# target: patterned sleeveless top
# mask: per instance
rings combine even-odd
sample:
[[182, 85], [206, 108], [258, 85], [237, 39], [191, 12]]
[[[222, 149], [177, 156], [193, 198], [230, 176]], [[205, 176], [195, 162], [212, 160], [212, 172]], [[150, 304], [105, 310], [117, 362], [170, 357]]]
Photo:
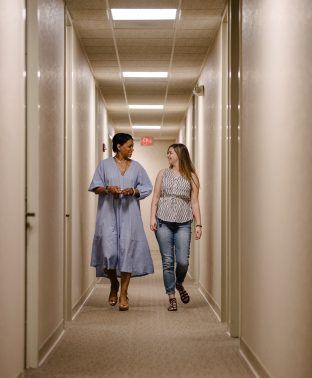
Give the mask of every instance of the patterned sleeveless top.
[[191, 185], [189, 181], [182, 176], [175, 176], [172, 169], [166, 169], [163, 174], [162, 181], [161, 193], [158, 205], [156, 216], [160, 219], [164, 221], [170, 222], [183, 223], [189, 221], [193, 219], [193, 214], [191, 206]]

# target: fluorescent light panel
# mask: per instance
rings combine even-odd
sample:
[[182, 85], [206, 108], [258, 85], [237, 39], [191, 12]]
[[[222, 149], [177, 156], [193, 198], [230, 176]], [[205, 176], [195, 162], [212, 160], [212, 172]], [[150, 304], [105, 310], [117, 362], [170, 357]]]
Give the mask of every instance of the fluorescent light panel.
[[160, 129], [161, 127], [162, 126], [150, 125], [133, 125], [132, 128], [135, 129]]
[[163, 109], [164, 106], [159, 104], [157, 105], [153, 105], [137, 104], [130, 104], [132, 105], [128, 105], [129, 109], [154, 109], [158, 110], [159, 109]]
[[177, 9], [111, 9], [112, 16], [113, 20], [174, 20], [176, 17], [176, 13]]
[[150, 72], [144, 71], [146, 72], [142, 72], [126, 71], [128, 72], [123, 72], [123, 77], [134, 78], [167, 78], [168, 76], [168, 72]]

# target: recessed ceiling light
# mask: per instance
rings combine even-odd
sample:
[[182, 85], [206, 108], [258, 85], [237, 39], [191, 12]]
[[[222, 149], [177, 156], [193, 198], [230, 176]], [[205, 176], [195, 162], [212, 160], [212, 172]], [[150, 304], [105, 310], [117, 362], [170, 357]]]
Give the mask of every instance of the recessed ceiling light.
[[123, 72], [123, 77], [134, 78], [167, 78], [168, 76], [168, 72], [146, 72], [148, 71], [143, 72], [127, 71], [128, 72]]
[[140, 104], [136, 105], [138, 104], [134, 104], [132, 105], [128, 105], [129, 109], [158, 109], [156, 110], [161, 109], [163, 109], [164, 106], [162, 105], [150, 105]]
[[160, 129], [161, 127], [162, 126], [150, 125], [133, 125], [132, 128], [135, 129]]
[[112, 16], [113, 20], [174, 20], [176, 17], [176, 13], [177, 9], [131, 9], [111, 9]]

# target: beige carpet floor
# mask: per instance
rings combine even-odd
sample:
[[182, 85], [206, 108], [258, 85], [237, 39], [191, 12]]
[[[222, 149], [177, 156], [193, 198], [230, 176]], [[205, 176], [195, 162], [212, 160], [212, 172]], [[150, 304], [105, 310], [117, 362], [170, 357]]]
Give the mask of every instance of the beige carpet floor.
[[229, 337], [226, 333], [226, 327], [218, 322], [211, 310], [191, 280], [187, 281], [185, 285], [191, 296], [190, 304], [185, 305], [178, 299], [178, 312], [167, 312], [167, 299], [164, 293], [160, 260], [157, 255], [153, 255], [156, 271], [154, 275], [131, 279], [129, 292], [130, 308], [129, 312], [119, 312], [117, 306], [112, 308], [107, 303], [109, 288], [108, 280], [104, 280], [97, 284], [91, 296], [76, 319], [70, 323], [62, 340], [54, 351], [40, 368], [27, 370], [25, 377], [40, 377], [77, 378], [82, 377], [151, 378], [155, 377], [190, 378], [212, 377], [216, 378], [253, 377], [246, 367], [238, 351], [238, 341]]

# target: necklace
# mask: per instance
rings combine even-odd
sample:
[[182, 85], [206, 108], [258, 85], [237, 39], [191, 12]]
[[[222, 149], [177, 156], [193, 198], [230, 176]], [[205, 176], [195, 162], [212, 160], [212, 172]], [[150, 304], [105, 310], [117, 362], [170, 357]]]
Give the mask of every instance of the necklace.
[[120, 158], [119, 160], [116, 156], [114, 157], [117, 162], [123, 164], [123, 163], [127, 163], [127, 160], [125, 159], [120, 160]]
[[130, 164], [131, 163], [130, 160], [126, 159], [120, 160], [115, 156], [114, 158], [116, 162], [120, 165], [120, 168], [121, 166], [123, 170], [127, 169], [127, 168]]

